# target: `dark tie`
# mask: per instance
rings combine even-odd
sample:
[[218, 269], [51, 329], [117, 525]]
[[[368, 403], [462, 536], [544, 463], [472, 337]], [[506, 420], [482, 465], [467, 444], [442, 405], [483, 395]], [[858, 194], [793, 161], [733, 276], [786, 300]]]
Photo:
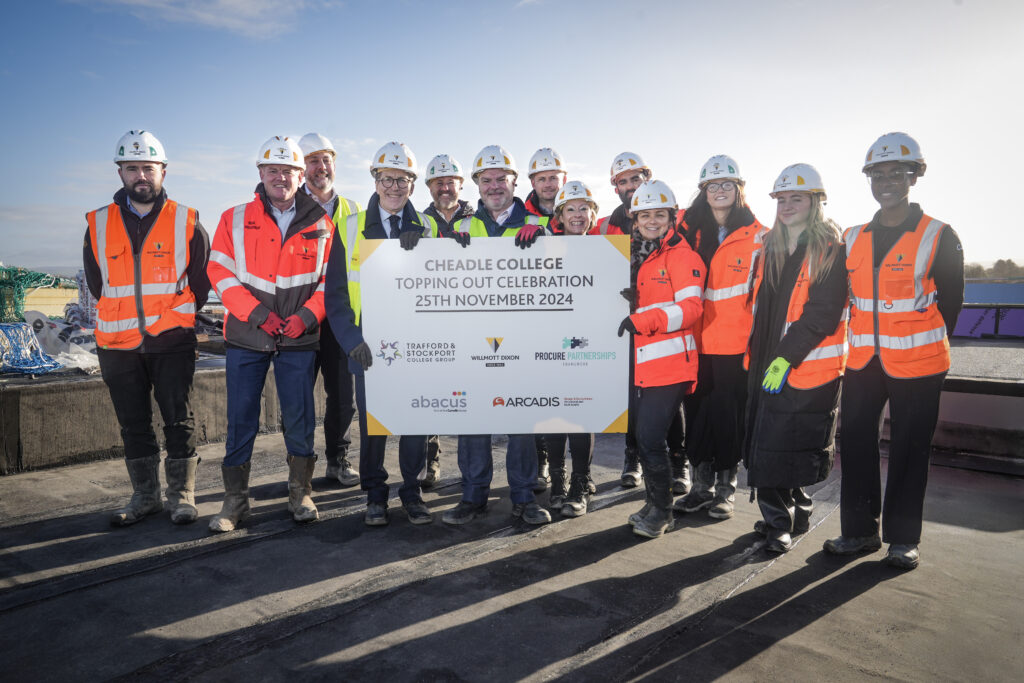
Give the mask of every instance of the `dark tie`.
[[390, 238], [395, 239], [399, 237], [399, 228], [400, 218], [396, 215], [391, 215], [388, 219], [390, 223]]

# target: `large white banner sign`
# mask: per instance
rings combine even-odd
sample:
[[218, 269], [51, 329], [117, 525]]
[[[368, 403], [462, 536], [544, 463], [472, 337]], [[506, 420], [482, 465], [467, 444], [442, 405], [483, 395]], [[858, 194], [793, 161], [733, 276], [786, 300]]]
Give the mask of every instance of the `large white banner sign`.
[[364, 337], [375, 355], [366, 376], [367, 414], [370, 434], [444, 434], [625, 432], [629, 357], [628, 338], [616, 336], [619, 322], [628, 314], [628, 304], [619, 292], [629, 284], [629, 244], [626, 236], [543, 236], [529, 249], [516, 248], [513, 238], [474, 238], [466, 249], [450, 239], [423, 239], [412, 252], [402, 250], [397, 240], [371, 240], [361, 244], [360, 278]]

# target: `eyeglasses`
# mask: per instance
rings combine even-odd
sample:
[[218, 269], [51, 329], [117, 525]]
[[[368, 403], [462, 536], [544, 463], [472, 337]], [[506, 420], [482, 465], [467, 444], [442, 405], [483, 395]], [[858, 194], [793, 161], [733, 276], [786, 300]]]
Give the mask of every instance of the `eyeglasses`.
[[912, 170], [900, 170], [889, 172], [885, 172], [877, 169], [873, 169], [866, 172], [867, 175], [871, 182], [905, 182], [915, 175], [916, 171]]
[[398, 189], [403, 190], [408, 188], [412, 181], [411, 179], [404, 177], [396, 178], [382, 175], [377, 178], [377, 181], [385, 188], [390, 188], [396, 185]]
[[736, 188], [736, 184], [732, 181], [726, 181], [720, 183], [714, 182], [710, 183], [705, 186], [708, 191], [714, 193], [720, 190], [731, 191]]

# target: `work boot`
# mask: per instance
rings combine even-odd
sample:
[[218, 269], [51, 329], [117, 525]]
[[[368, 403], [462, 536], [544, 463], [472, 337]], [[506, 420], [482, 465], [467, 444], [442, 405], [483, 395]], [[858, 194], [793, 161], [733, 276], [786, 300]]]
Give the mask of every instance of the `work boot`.
[[783, 530], [773, 528], [768, 530], [767, 541], [764, 547], [766, 552], [777, 554], [782, 554], [789, 551], [792, 547], [792, 538], [790, 534]]
[[411, 524], [419, 525], [428, 524], [433, 522], [433, 518], [429, 510], [421, 499], [417, 499], [403, 502], [403, 507]]
[[289, 488], [288, 508], [296, 522], [310, 522], [318, 519], [318, 511], [311, 497], [312, 489], [311, 481], [317, 457], [315, 455], [308, 457], [299, 457], [288, 455], [287, 462], [289, 467], [288, 490]]
[[388, 506], [386, 502], [368, 502], [364, 518], [364, 524], [368, 526], [384, 526], [389, 524], [389, 517]]
[[437, 442], [437, 436], [432, 436], [428, 438], [426, 463], [420, 481], [421, 487], [425, 489], [433, 488], [440, 480], [440, 470], [439, 445]]
[[712, 505], [715, 498], [715, 478], [712, 464], [709, 460], [693, 465], [693, 476], [691, 490], [680, 500], [675, 502], [673, 509], [678, 512], [695, 512]]
[[351, 465], [346, 454], [342, 454], [338, 459], [337, 464], [328, 463], [325, 474], [325, 478], [336, 481], [343, 487], [351, 487], [360, 483], [360, 479], [358, 471]]
[[578, 475], [574, 473], [572, 477], [572, 481], [566, 498], [561, 508], [561, 514], [566, 517], [578, 517], [587, 513], [590, 496], [589, 487], [590, 480], [588, 476]]
[[918, 545], [914, 544], [890, 544], [884, 561], [889, 565], [898, 568], [906, 570], [910, 570], [914, 569], [918, 566], [920, 557]]
[[525, 522], [532, 525], [539, 525], [546, 524], [551, 522], [550, 514], [535, 501], [531, 501], [524, 503], [518, 503], [513, 505], [512, 515], [516, 518], [520, 518]]
[[670, 454], [673, 481], [672, 490], [674, 495], [685, 495], [690, 491], [691, 485], [691, 480], [685, 452], [679, 452]]
[[832, 539], [827, 539], [823, 545], [824, 550], [832, 554], [839, 555], [851, 555], [866, 551], [871, 552], [878, 551], [881, 547], [881, 538], [876, 534], [871, 536], [855, 537], [842, 536]]
[[565, 502], [568, 486], [566, 480], [566, 468], [565, 470], [564, 460], [560, 468], [556, 463], [554, 467], [549, 467], [551, 483], [551, 489], [549, 501], [549, 507], [556, 510], [560, 510]]
[[163, 510], [163, 505], [160, 493], [159, 476], [160, 455], [129, 459], [125, 460], [126, 466], [133, 488], [133, 494], [127, 505], [117, 510], [111, 515], [110, 523], [115, 526], [126, 526], [136, 523], [149, 515], [157, 513]]
[[639, 461], [638, 451], [635, 449], [627, 449], [625, 453], [624, 464], [620, 482], [622, 487], [627, 488], [634, 488], [638, 486], [642, 477], [642, 468]]
[[534, 493], [540, 493], [546, 490], [551, 482], [551, 478], [549, 469], [548, 454], [545, 440], [542, 435], [537, 435], [535, 439], [538, 461], [538, 474], [536, 483], [533, 489]]
[[171, 521], [176, 524], [186, 524], [196, 521], [198, 514], [195, 504], [194, 493], [197, 467], [200, 459], [197, 455], [187, 458], [168, 458], [164, 460], [166, 482], [167, 486], [165, 490], [168, 505], [171, 509]]
[[663, 508], [651, 504], [645, 516], [640, 517], [633, 525], [633, 532], [637, 535], [649, 538], [656, 538], [673, 529], [674, 527], [674, 520], [672, 508], [670, 507]]
[[215, 532], [225, 532], [234, 530], [237, 526], [249, 516], [250, 506], [248, 494], [249, 490], [250, 461], [240, 466], [222, 466], [222, 474], [225, 491], [225, 495], [221, 511], [209, 522], [209, 530]]
[[738, 468], [735, 466], [727, 470], [721, 470], [716, 473], [715, 495], [708, 512], [709, 516], [716, 519], [727, 519], [733, 517]]
[[644, 506], [638, 511], [630, 515], [628, 519], [629, 524], [634, 527], [644, 517], [650, 512], [653, 504], [649, 481], [645, 480], [646, 499]]
[[466, 500], [462, 500], [453, 508], [442, 513], [442, 521], [447, 524], [456, 525], [466, 524], [476, 518], [476, 517], [485, 513], [487, 508], [486, 503], [482, 504], [477, 504]]

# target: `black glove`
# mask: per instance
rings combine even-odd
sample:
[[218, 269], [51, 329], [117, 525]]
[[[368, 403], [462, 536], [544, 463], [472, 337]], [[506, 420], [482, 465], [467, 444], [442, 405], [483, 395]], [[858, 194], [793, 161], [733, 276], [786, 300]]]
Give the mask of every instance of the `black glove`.
[[633, 287], [628, 287], [620, 290], [620, 295], [630, 303], [632, 304], [634, 300], [635, 296], [635, 291]]
[[470, 244], [470, 234], [467, 232], [454, 232], [451, 237], [464, 248]]
[[631, 334], [635, 335], [638, 333], [636, 328], [630, 316], [626, 316], [620, 324], [617, 335], [622, 338], [624, 332], [628, 331]]
[[361, 367], [364, 372], [372, 365], [372, 352], [370, 348], [365, 342], [361, 342], [358, 346], [353, 349], [349, 354], [350, 358], [356, 361]]
[[523, 250], [531, 246], [542, 232], [542, 227], [535, 225], [524, 225], [517, 233], [515, 237], [515, 244]]
[[407, 231], [400, 232], [399, 238], [400, 246], [406, 250], [411, 250], [415, 248], [421, 236], [420, 231], [411, 230]]

